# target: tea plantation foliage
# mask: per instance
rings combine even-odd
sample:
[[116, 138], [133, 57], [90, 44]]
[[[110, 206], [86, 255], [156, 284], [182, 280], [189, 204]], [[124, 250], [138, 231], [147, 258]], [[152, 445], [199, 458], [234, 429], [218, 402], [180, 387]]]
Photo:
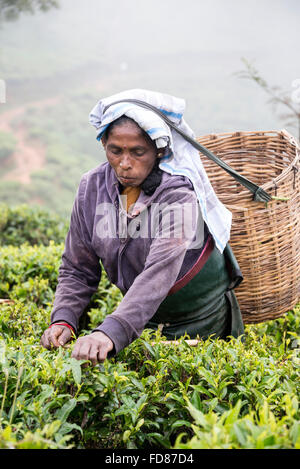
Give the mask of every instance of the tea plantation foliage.
[[[18, 207], [15, 226], [7, 211], [7, 224], [2, 223], [0, 230], [0, 298], [10, 298], [14, 303], [0, 304], [0, 448], [169, 448], [176, 449], [213, 448], [300, 448], [299, 397], [299, 343], [300, 305], [280, 319], [257, 325], [246, 326], [245, 341], [231, 338], [227, 341], [211, 338], [194, 347], [189, 347], [182, 338], [178, 346], [162, 344], [159, 332], [153, 338], [149, 330], [116, 357], [95, 367], [82, 367], [81, 363], [71, 357], [72, 346], [51, 351], [43, 349], [38, 342], [49, 321], [63, 246], [61, 234], [53, 220], [33, 211], [31, 221], [27, 209]], [[112, 312], [122, 297], [117, 288], [109, 284], [105, 274], [87, 310], [80, 334], [85, 334]], [[36, 226], [34, 220], [41, 220], [40, 227]]]

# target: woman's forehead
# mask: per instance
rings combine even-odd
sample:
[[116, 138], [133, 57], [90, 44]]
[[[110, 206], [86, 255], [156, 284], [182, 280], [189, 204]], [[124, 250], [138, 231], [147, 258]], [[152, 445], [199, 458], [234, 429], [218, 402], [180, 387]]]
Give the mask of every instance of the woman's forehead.
[[134, 142], [141, 145], [142, 144], [153, 145], [153, 143], [149, 136], [133, 121], [129, 120], [117, 124], [112, 127], [108, 135], [107, 141], [111, 142], [114, 141], [114, 142], [122, 140], [123, 141]]
[[129, 121], [124, 121], [117, 124], [113, 125], [110, 131], [110, 135], [125, 135], [123, 134], [142, 136], [143, 132], [141, 128], [140, 128], [138, 124], [131, 120], [127, 120]]

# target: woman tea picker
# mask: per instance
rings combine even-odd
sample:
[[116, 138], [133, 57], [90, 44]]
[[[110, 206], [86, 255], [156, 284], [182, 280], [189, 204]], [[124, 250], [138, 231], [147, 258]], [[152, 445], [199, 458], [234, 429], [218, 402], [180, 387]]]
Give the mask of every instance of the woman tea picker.
[[78, 338], [71, 355], [77, 359], [90, 360], [93, 365], [115, 355], [139, 336], [145, 328], [160, 329], [167, 339], [174, 339], [186, 334], [192, 338], [206, 338], [210, 336], [225, 338], [229, 335], [236, 337], [243, 333], [243, 324], [240, 310], [233, 290], [242, 279], [239, 267], [228, 244], [231, 224], [231, 214], [218, 199], [208, 179], [197, 150], [172, 128], [154, 111], [129, 100], [138, 100], [151, 105], [158, 109], [189, 136], [194, 135], [183, 119], [185, 101], [168, 95], [142, 90], [130, 90], [99, 101], [90, 114], [90, 122], [97, 128], [97, 139], [102, 141], [108, 161], [83, 175], [74, 204], [62, 259], [50, 326], [42, 335], [41, 344], [47, 348], [64, 345], [78, 329], [79, 320], [99, 284], [102, 265], [112, 283], [120, 289], [124, 296], [116, 310], [107, 316], [102, 323], [88, 335]]

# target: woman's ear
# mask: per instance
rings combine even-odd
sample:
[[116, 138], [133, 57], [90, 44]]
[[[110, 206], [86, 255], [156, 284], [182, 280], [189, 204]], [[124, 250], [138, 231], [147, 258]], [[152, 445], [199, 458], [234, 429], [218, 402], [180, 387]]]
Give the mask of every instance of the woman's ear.
[[105, 151], [106, 148], [106, 143], [107, 143], [105, 138], [104, 135], [101, 139], [101, 140], [102, 145]]

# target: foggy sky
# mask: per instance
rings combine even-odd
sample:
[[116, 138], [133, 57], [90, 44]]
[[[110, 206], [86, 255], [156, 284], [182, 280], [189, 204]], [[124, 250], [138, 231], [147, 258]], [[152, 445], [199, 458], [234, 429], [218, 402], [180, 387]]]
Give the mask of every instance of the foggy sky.
[[244, 68], [240, 57], [245, 57], [254, 63], [264, 77], [272, 84], [290, 88], [293, 80], [300, 77], [299, 45], [300, 41], [300, 2], [296, 0], [184, 0], [153, 0], [149, 2], [141, 0], [60, 0], [60, 9], [34, 15], [24, 15], [16, 22], [4, 24], [0, 32], [0, 78], [8, 80], [18, 77], [47, 77], [54, 73], [90, 64], [100, 64], [96, 72], [99, 81], [109, 82], [112, 72], [115, 77], [107, 91], [119, 92], [125, 87], [142, 87], [159, 90], [185, 98], [190, 106], [192, 120], [197, 107], [205, 118], [203, 129], [210, 129], [217, 109], [220, 116], [216, 129], [225, 129], [233, 127], [277, 127], [281, 124], [265, 104], [267, 97], [253, 83], [233, 77], [233, 73]]

